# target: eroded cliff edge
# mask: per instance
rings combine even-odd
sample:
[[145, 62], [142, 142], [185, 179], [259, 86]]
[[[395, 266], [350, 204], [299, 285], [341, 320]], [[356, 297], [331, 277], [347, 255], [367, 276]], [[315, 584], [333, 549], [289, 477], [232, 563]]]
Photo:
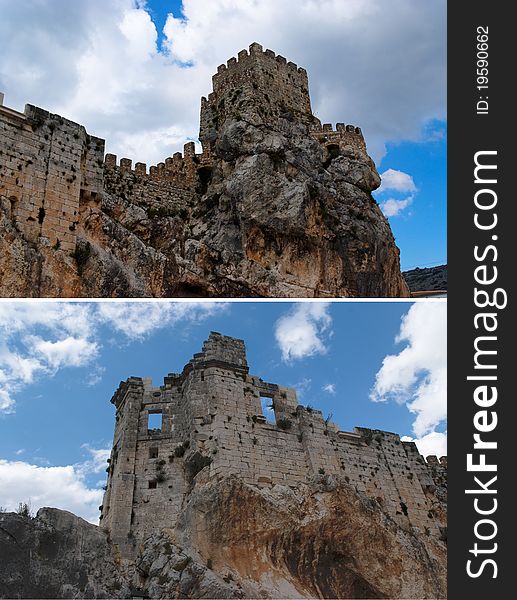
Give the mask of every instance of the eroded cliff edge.
[[200, 136], [203, 152], [197, 155], [193, 144], [148, 171], [146, 165], [108, 155], [104, 158], [104, 141], [88, 135], [82, 126], [29, 105], [24, 114], [0, 106], [2, 153], [0, 157], [0, 292], [1, 296], [140, 297], [222, 296], [237, 297], [405, 297], [410, 294], [400, 272], [399, 255], [389, 224], [370, 193], [381, 184], [360, 129], [347, 124], [323, 125], [311, 112], [306, 71], [254, 43], [249, 49], [220, 67], [213, 79], [213, 93], [202, 99]]
[[[178, 527], [153, 534], [136, 548], [136, 560], [123, 559], [102, 530], [69, 513], [55, 509], [41, 509], [34, 520], [11, 513], [0, 514], [0, 597], [83, 598], [102, 597], [199, 598], [446, 598], [446, 544], [417, 530], [404, 529], [384, 513], [380, 504], [357, 491], [343, 480], [323, 475], [306, 484], [291, 487], [277, 485], [272, 488], [260, 488], [245, 484], [234, 476], [195, 486], [187, 498]], [[443, 490], [433, 490], [439, 503], [444, 501]]]

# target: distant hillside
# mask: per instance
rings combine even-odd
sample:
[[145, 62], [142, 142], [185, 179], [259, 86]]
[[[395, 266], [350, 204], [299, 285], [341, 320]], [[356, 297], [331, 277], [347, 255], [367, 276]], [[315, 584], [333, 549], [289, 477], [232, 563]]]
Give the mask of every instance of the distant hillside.
[[403, 276], [411, 292], [424, 291], [447, 290], [447, 264], [434, 267], [426, 268], [415, 268], [415, 269], [403, 272]]

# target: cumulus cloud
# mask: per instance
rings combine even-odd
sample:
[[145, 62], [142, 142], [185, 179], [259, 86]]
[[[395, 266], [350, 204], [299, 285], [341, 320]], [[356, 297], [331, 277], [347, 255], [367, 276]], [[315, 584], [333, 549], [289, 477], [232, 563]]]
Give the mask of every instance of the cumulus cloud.
[[381, 174], [382, 183], [380, 187], [377, 191], [377, 193], [382, 193], [387, 191], [408, 192], [416, 192], [417, 188], [411, 175], [401, 171], [393, 169], [389, 169]]
[[415, 442], [420, 453], [424, 456], [435, 455], [439, 457], [447, 455], [447, 432], [440, 432], [434, 431], [428, 434], [427, 434], [420, 438], [413, 438], [409, 436], [402, 436], [401, 441], [411, 441]]
[[380, 208], [387, 218], [388, 217], [398, 216], [402, 211], [412, 204], [414, 198], [412, 195], [405, 198], [399, 200], [394, 198], [390, 198], [387, 200], [380, 203]]
[[332, 321], [329, 312], [329, 303], [298, 303], [285, 315], [278, 320], [275, 326], [275, 338], [282, 354], [282, 359], [287, 362], [308, 357], [317, 354], [324, 354], [327, 350], [327, 342], [331, 333], [330, 328]]
[[0, 506], [6, 510], [13, 511], [17, 509], [20, 502], [27, 502], [34, 511], [45, 506], [55, 507], [72, 512], [97, 525], [99, 515], [98, 506], [102, 503], [103, 492], [102, 488], [90, 487], [86, 480], [88, 475], [94, 472], [101, 472], [98, 466], [102, 458], [102, 467], [105, 467], [107, 454], [105, 450], [97, 450], [87, 447], [93, 457], [83, 463], [64, 466], [41, 466], [22, 461], [11, 461], [0, 459]]
[[101, 348], [99, 333], [100, 326], [110, 328], [122, 342], [143, 339], [159, 328], [172, 327], [180, 320], [184, 324], [196, 323], [209, 316], [227, 309], [228, 305], [223, 303], [126, 302], [96, 303], [32, 302], [2, 302], [0, 306], [0, 391], [0, 411], [5, 413], [14, 411], [16, 394], [41, 377], [53, 377], [60, 369], [81, 367], [92, 364], [92, 371], [86, 383], [92, 386], [100, 382], [105, 368], [95, 363]]
[[404, 344], [404, 348], [397, 354], [386, 356], [378, 373], [370, 395], [371, 400], [378, 402], [393, 401], [404, 405], [416, 416], [412, 427], [416, 440], [426, 440], [423, 444], [440, 439], [437, 435], [425, 437], [436, 433], [436, 429], [447, 420], [447, 382], [446, 303], [414, 303], [402, 319], [400, 330], [395, 342]]
[[91, 133], [108, 139], [108, 151], [156, 164], [175, 151], [188, 139], [197, 137], [200, 96], [209, 94], [211, 76], [219, 65], [255, 40], [309, 69], [314, 111], [326, 122], [344, 121], [362, 126], [367, 138], [370, 151], [376, 160], [382, 158], [387, 140], [420, 139], [426, 121], [445, 118], [446, 30], [446, 0], [432, 0], [423, 3], [412, 0], [289, 0], [184, 0], [182, 15], [169, 15], [164, 30], [163, 52], [157, 48], [157, 31], [144, 2], [129, 0], [26, 0], [22, 2], [0, 0], [0, 35], [4, 45], [0, 60], [0, 89], [6, 93], [6, 103], [20, 110], [28, 101], [84, 124]]

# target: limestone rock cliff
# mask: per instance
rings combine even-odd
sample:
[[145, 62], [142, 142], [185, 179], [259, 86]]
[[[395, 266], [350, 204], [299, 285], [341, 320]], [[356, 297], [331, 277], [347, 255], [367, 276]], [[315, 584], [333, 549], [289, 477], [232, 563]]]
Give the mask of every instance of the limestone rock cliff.
[[260, 488], [245, 484], [233, 477], [194, 486], [185, 504], [178, 527], [151, 534], [137, 549], [134, 560], [122, 560], [117, 549], [102, 530], [67, 512], [42, 508], [34, 520], [10, 513], [0, 515], [0, 597], [82, 598], [95, 597], [206, 598], [446, 598], [446, 547], [444, 543], [414, 529], [404, 529], [383, 512], [381, 505], [358, 492], [344, 481], [323, 475], [310, 483], [294, 487]]
[[29, 105], [25, 115], [0, 108], [0, 124], [5, 132], [5, 166], [0, 157], [0, 293], [4, 296], [167, 297], [193, 296], [264, 297], [405, 297], [410, 294], [400, 272], [399, 254], [388, 222], [370, 193], [381, 184], [359, 128], [338, 123], [334, 131], [311, 114], [306, 71], [254, 43], [220, 69], [213, 79], [214, 92], [202, 100], [200, 138], [204, 151], [197, 155], [193, 144], [148, 171], [146, 165], [110, 156], [102, 157], [104, 141], [87, 135], [82, 127]]

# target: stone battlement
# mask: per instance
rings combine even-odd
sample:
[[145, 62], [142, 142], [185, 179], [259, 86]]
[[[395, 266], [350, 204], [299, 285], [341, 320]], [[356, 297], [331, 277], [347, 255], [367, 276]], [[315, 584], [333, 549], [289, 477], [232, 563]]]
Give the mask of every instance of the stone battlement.
[[294, 114], [298, 120], [308, 124], [313, 122], [309, 92], [307, 71], [270, 50], [264, 50], [260, 44], [252, 43], [248, 50], [239, 51], [237, 58], [230, 58], [226, 65], [219, 65], [217, 73], [212, 77], [213, 92], [201, 100], [200, 133], [199, 137], [205, 148], [210, 147], [227, 118], [244, 118], [253, 123], [274, 123], [280, 115], [288, 113]]
[[367, 153], [365, 141], [361, 129], [353, 125], [341, 123], [337, 123], [334, 130], [331, 124], [321, 124], [316, 118], [314, 123], [310, 128], [310, 132], [311, 136], [323, 145], [330, 151], [333, 145], [337, 148], [343, 149], [347, 146], [351, 146], [357, 151], [363, 154]]
[[184, 145], [184, 149], [183, 153], [177, 152], [156, 165], [150, 166], [148, 173], [146, 163], [137, 162], [132, 166], [134, 160], [127, 158], [121, 158], [119, 162], [117, 155], [109, 153], [105, 155], [104, 166], [108, 169], [114, 169], [119, 168], [121, 172], [132, 172], [136, 175], [141, 176], [148, 175], [152, 176], [167, 173], [173, 176], [187, 170], [186, 167], [192, 164], [200, 165], [209, 163], [210, 157], [205, 153], [195, 153], [195, 142], [189, 142]]
[[427, 464], [413, 442], [402, 442], [397, 434], [357, 427], [351, 432], [342, 431], [319, 411], [298, 404], [296, 390], [278, 384], [267, 382], [249, 373], [243, 341], [212, 332], [199, 353], [195, 354], [180, 374], [171, 373], [165, 377], [163, 385], [156, 387], [148, 380], [133, 377], [121, 383], [112, 400], [116, 408], [116, 422], [113, 446], [108, 468], [108, 482], [102, 508], [101, 523], [110, 533], [115, 542], [126, 548], [163, 527], [174, 527], [190, 488], [231, 475], [239, 477], [246, 484], [261, 487], [280, 485], [294, 487], [322, 476], [338, 477], [378, 503], [389, 516], [407, 529], [416, 528], [438, 537], [442, 535], [443, 521], [436, 516], [434, 490], [446, 484], [446, 460], [429, 457]]
[[262, 65], [268, 65], [271, 70], [275, 61], [274, 70], [282, 77], [287, 77], [295, 80], [294, 83], [302, 84], [308, 89], [308, 82], [307, 71], [303, 68], [290, 61], [288, 62], [285, 57], [278, 55], [273, 51], [269, 49], [264, 50], [262, 46], [256, 42], [249, 45], [249, 50], [243, 49], [238, 53], [237, 58], [233, 57], [228, 60], [226, 64], [219, 65], [217, 72], [212, 78], [214, 92], [218, 92], [230, 82], [234, 81], [232, 78], [236, 76], [242, 76], [244, 71], [251, 67], [255, 67], [257, 59]]

